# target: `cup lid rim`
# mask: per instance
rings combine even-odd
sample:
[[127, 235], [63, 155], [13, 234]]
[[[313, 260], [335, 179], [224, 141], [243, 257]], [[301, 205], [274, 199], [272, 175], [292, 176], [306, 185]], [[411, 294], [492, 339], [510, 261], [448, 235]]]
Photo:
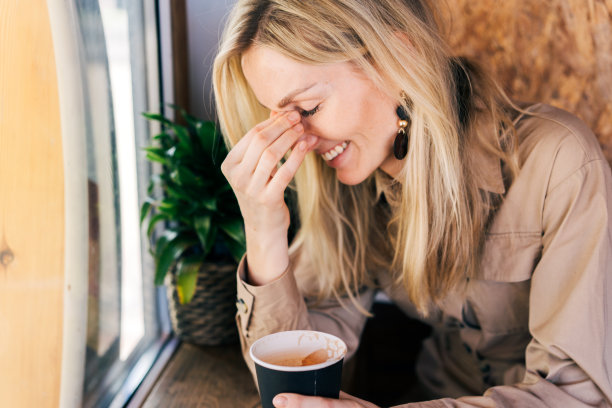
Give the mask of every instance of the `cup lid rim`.
[[[257, 364], [266, 368], [278, 371], [295, 372], [308, 371], [312, 371], [332, 365], [343, 359], [345, 357], [347, 350], [346, 344], [343, 340], [336, 336], [328, 333], [312, 330], [289, 330], [269, 334], [255, 341], [249, 349], [249, 354], [252, 360]], [[254, 347], [264, 339], [268, 337], [268, 336], [279, 335], [286, 332], [307, 333], [314, 333], [328, 337], [338, 341], [344, 346], [344, 352], [340, 355], [329, 359], [322, 363], [304, 366], [283, 366], [271, 364], [264, 361], [255, 356], [253, 352]]]

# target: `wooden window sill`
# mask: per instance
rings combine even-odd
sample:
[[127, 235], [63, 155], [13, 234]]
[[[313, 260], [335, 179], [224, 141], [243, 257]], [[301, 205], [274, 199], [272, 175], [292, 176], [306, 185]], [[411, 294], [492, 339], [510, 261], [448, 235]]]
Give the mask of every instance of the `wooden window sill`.
[[201, 347], [190, 344], [182, 343], [172, 357], [141, 406], [146, 408], [159, 407], [256, 407], [260, 406], [259, 396], [250, 373], [242, 357], [239, 345]]

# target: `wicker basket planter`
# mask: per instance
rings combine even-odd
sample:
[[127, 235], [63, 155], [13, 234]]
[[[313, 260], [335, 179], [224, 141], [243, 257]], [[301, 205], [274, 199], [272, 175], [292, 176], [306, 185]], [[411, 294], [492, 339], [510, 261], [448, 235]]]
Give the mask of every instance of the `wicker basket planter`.
[[235, 304], [236, 292], [236, 264], [224, 264], [204, 263], [198, 275], [195, 293], [190, 303], [180, 305], [175, 283], [175, 275], [169, 273], [166, 277], [166, 284], [171, 320], [174, 331], [181, 340], [189, 343], [208, 346], [234, 343], [238, 341], [238, 335], [235, 320], [236, 308]]

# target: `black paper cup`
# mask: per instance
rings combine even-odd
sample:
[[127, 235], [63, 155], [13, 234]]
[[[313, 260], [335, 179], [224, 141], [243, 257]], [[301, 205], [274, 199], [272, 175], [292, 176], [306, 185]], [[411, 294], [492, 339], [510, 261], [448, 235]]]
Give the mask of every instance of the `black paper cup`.
[[[286, 392], [299, 394], [332, 398], [339, 398], [343, 360], [347, 349], [345, 343], [337, 337], [326, 333], [306, 330], [297, 330], [274, 333], [258, 340], [250, 347], [250, 355], [255, 363], [258, 385], [263, 408], [274, 408], [272, 401], [277, 394]], [[279, 365], [282, 364], [295, 364], [313, 353], [318, 358], [316, 364], [298, 366]]]

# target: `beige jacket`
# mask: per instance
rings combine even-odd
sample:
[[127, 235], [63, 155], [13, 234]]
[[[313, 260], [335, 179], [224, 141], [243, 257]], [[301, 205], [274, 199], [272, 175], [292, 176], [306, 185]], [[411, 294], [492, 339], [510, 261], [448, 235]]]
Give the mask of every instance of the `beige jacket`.
[[[485, 189], [504, 194], [504, 200], [494, 218], [486, 240], [480, 276], [470, 281], [466, 297], [450, 296], [428, 322], [433, 326], [433, 334], [425, 343], [417, 367], [422, 382], [439, 400], [405, 404], [400, 407], [612, 407], [612, 174], [595, 137], [581, 121], [566, 112], [539, 103], [528, 108], [538, 116], [526, 116], [516, 125], [520, 141], [521, 172], [506, 192], [503, 184], [500, 163], [485, 157], [482, 163], [490, 176]], [[247, 349], [255, 340], [268, 333], [293, 329], [313, 329], [332, 333], [344, 339], [352, 353], [356, 348], [366, 319], [352, 308], [344, 309], [332, 300], [314, 307], [301, 295], [294, 276], [299, 265], [292, 265], [278, 280], [260, 287], [251, 286], [244, 281], [245, 262], [239, 268], [237, 320], [246, 361], [253, 370]], [[410, 316], [419, 318], [402, 288], [393, 286], [388, 271], [376, 273], [381, 291]], [[373, 302], [374, 290], [365, 290], [359, 300], [367, 310]]]

